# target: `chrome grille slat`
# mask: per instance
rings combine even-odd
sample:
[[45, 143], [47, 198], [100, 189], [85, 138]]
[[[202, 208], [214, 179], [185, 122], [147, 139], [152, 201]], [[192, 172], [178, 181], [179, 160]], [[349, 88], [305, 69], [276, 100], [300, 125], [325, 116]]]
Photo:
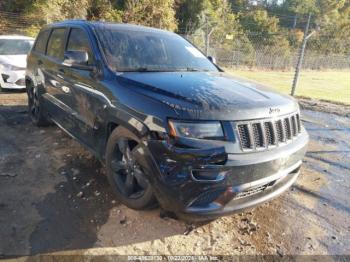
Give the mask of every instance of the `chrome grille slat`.
[[292, 125], [292, 132], [293, 136], [296, 136], [297, 132], [296, 121], [295, 116], [291, 116], [291, 120], [292, 124], [291, 127]]
[[301, 131], [300, 118], [299, 114], [290, 114], [292, 115], [283, 116], [275, 118], [267, 119], [256, 121], [241, 121], [236, 124], [238, 136], [241, 146], [242, 150], [244, 151], [265, 150], [271, 147], [275, 147], [281, 144], [285, 144], [289, 142], [295, 138]]
[[301, 131], [301, 127], [300, 118], [299, 114], [296, 114], [297, 123], [298, 133], [302, 132]]

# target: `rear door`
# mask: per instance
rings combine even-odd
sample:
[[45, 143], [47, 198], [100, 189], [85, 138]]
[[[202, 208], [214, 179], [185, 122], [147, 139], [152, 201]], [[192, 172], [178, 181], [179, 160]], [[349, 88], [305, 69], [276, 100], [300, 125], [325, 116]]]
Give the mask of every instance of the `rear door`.
[[40, 32], [37, 38], [34, 46], [29, 55], [27, 59], [27, 70], [26, 74], [33, 80], [35, 84], [39, 89], [41, 93], [45, 93], [45, 82], [44, 75], [43, 71], [45, 71], [44, 65], [44, 61], [46, 60], [45, 56], [48, 38], [49, 38], [51, 31], [51, 29], [45, 29]]
[[46, 92], [45, 97], [50, 103], [48, 110], [52, 119], [52, 120], [72, 134], [76, 133], [76, 126], [73, 120], [74, 120], [72, 116], [74, 112], [72, 108], [73, 101], [71, 92], [65, 79], [66, 69], [63, 65], [64, 49], [65, 49], [68, 30], [64, 27], [60, 28], [56, 28], [52, 29], [47, 45], [46, 54], [46, 58], [44, 62], [43, 71], [44, 75]]

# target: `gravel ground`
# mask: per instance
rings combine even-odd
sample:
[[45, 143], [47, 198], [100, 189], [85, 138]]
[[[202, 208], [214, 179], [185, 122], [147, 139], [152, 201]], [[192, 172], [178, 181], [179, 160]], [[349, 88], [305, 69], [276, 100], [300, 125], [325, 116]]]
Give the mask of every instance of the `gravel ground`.
[[26, 97], [24, 93], [0, 93], [0, 256], [6, 257], [13, 256], [17, 257], [55, 252], [60, 254], [111, 255], [121, 254], [144, 255], [215, 255], [270, 254], [282, 256], [300, 254], [317, 254], [350, 255], [350, 118], [323, 112], [302, 110], [304, 123], [310, 134], [311, 139], [300, 177], [295, 185], [287, 192], [280, 197], [268, 203], [240, 214], [224, 217], [208, 223], [191, 225], [169, 218], [161, 218], [159, 209], [140, 212], [131, 210], [120, 204], [113, 194], [104, 175], [103, 166], [85, 149], [56, 127], [38, 128], [31, 125], [26, 109]]

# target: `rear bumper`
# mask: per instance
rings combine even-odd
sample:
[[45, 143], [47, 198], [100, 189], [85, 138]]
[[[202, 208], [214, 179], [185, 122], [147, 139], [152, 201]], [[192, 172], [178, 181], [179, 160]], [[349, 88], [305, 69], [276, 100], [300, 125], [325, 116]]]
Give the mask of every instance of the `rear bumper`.
[[304, 131], [292, 143], [270, 151], [241, 154], [226, 154], [224, 147], [200, 149], [178, 148], [170, 145], [164, 141], [149, 141], [148, 147], [154, 164], [152, 174], [158, 173], [158, 176], [152, 176], [151, 181], [160, 204], [164, 209], [178, 213], [181, 217], [187, 217], [194, 220], [208, 219], [241, 211], [267, 201], [277, 196], [289, 188], [297, 178], [302, 161], [305, 154], [308, 141], [308, 134]]
[[0, 87], [6, 89], [24, 89], [26, 88], [25, 83], [25, 71], [23, 70], [19, 70], [21, 71], [0, 71]]

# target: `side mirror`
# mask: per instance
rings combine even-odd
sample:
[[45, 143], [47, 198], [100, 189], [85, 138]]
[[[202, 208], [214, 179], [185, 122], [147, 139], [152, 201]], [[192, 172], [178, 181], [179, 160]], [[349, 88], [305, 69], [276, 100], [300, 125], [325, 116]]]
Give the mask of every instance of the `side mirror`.
[[208, 55], [208, 59], [214, 64], [216, 64], [216, 60], [215, 57], [209, 56]]
[[85, 69], [85, 70], [89, 68], [88, 63], [88, 61], [89, 57], [87, 52], [85, 51], [66, 51], [64, 54], [64, 59], [63, 63], [67, 66], [80, 69]]

